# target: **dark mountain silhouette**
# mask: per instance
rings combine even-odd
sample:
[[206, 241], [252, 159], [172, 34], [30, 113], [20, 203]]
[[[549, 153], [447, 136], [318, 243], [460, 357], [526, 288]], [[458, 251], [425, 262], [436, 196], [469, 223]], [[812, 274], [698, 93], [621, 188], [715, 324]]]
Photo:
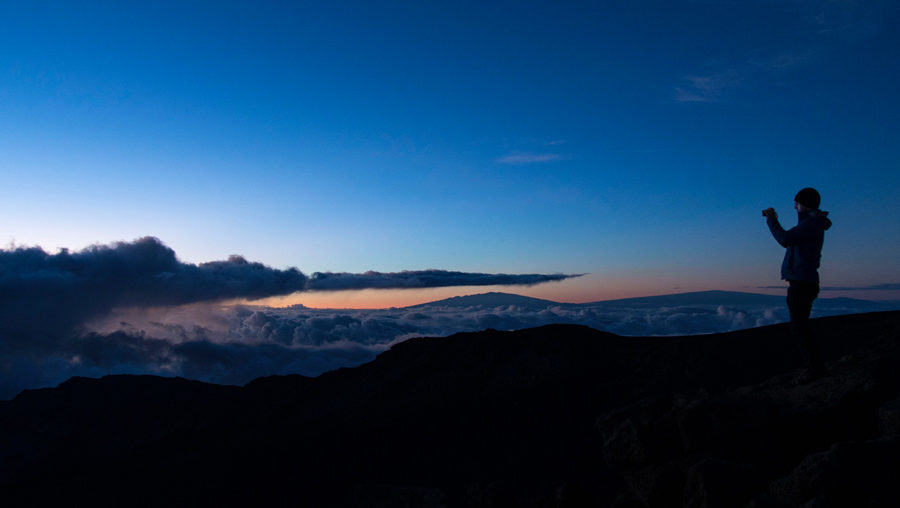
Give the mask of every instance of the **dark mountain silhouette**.
[[183, 379], [146, 376], [109, 376], [99, 379], [73, 378], [56, 388], [26, 391], [0, 406], [0, 493], [5, 505], [227, 505], [545, 507], [600, 506], [632, 507], [687, 506], [696, 507], [897, 506], [900, 496], [900, 311], [814, 319], [832, 375], [808, 385], [793, 386], [801, 361], [785, 324], [705, 336], [626, 338], [575, 325], [554, 325], [511, 332], [488, 331], [403, 341], [364, 366], [330, 372], [316, 378], [277, 376], [257, 379], [243, 387], [212, 385]]
[[468, 307], [477, 306], [492, 307], [514, 305], [526, 308], [535, 308], [542, 309], [549, 306], [568, 305], [573, 304], [564, 304], [548, 300], [535, 298], [514, 294], [498, 292], [488, 292], [479, 294], [454, 297], [449, 298], [406, 307], [408, 309], [414, 309], [431, 306], [450, 307]]

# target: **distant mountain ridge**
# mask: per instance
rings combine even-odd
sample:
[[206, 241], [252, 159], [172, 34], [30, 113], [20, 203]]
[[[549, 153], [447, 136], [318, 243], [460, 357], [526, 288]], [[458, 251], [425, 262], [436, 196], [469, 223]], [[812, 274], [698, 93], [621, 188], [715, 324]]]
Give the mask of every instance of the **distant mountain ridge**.
[[453, 297], [436, 301], [404, 307], [406, 309], [416, 309], [429, 306], [456, 307], [485, 306], [490, 307], [510, 305], [515, 305], [527, 308], [535, 307], [544, 308], [548, 306], [571, 305], [548, 300], [501, 292], [488, 292], [477, 294]]
[[[767, 306], [785, 305], [785, 296], [743, 292], [711, 290], [642, 297], [638, 297], [582, 303], [565, 303], [502, 292], [492, 292], [461, 296], [404, 307], [406, 309], [417, 309], [427, 307], [471, 307], [475, 306], [492, 307], [513, 305], [531, 309], [558, 306], [570, 308], [587, 307], [664, 307], [702, 305], [725, 305], [738, 306], [742, 305]], [[880, 302], [842, 297], [834, 298], [819, 297], [815, 302], [816, 308], [833, 309], [848, 307], [869, 311], [896, 310], [900, 302]]]

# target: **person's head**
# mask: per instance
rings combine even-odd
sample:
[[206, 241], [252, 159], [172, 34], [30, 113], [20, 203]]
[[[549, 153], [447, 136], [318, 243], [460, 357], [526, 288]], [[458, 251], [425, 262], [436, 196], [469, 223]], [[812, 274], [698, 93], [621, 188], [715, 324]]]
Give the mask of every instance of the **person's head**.
[[795, 202], [795, 208], [799, 213], [807, 212], [818, 209], [821, 202], [820, 194], [813, 188], [807, 187], [799, 191], [794, 198]]

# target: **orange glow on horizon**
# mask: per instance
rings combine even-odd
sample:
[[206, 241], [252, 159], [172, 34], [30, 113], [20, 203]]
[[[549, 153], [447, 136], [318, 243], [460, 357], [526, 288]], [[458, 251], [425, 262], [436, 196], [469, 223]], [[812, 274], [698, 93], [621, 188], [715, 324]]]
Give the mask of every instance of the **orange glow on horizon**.
[[[744, 286], [735, 284], [681, 285], [653, 285], [649, 282], [617, 285], [592, 283], [577, 283], [573, 280], [530, 287], [514, 286], [469, 286], [419, 289], [379, 289], [303, 292], [257, 300], [237, 300], [224, 303], [228, 305], [242, 304], [280, 308], [301, 304], [306, 307], [320, 309], [377, 309], [398, 308], [422, 304], [458, 296], [463, 296], [495, 292], [509, 293], [554, 301], [560, 303], [586, 303], [619, 299], [713, 290], [732, 291], [774, 295], [785, 295], [785, 288], [779, 287], [766, 288], [755, 286]], [[820, 298], [844, 297], [876, 301], [900, 298], [900, 291], [838, 291], [822, 290]]]
[[261, 305], [273, 307], [286, 307], [299, 304], [312, 308], [345, 309], [379, 309], [417, 305], [453, 297], [495, 292], [509, 293], [563, 303], [582, 303], [713, 289], [713, 287], [676, 285], [671, 281], [654, 278], [639, 280], [596, 275], [587, 275], [582, 277], [532, 286], [466, 286], [416, 289], [375, 289], [301, 292], [288, 295], [243, 302], [252, 305]]

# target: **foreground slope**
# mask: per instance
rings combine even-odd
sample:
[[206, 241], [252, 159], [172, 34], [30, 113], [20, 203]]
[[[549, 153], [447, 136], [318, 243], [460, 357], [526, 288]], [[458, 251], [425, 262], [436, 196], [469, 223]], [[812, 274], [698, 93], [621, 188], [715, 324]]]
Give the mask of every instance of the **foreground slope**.
[[792, 386], [801, 360], [784, 325], [705, 336], [650, 338], [620, 337], [580, 326], [555, 325], [512, 332], [492, 331], [411, 340], [397, 345], [368, 364], [315, 377], [283, 376], [258, 379], [242, 388], [147, 376], [108, 376], [98, 380], [75, 378], [54, 389], [27, 391], [0, 407], [0, 476], [3, 496], [14, 504], [45, 504], [62, 500], [94, 505], [259, 503], [284, 501], [303, 506], [787, 506], [811, 502], [881, 506], [900, 501], [892, 480], [899, 476], [900, 312], [888, 312], [815, 319], [833, 376], [805, 386]]

